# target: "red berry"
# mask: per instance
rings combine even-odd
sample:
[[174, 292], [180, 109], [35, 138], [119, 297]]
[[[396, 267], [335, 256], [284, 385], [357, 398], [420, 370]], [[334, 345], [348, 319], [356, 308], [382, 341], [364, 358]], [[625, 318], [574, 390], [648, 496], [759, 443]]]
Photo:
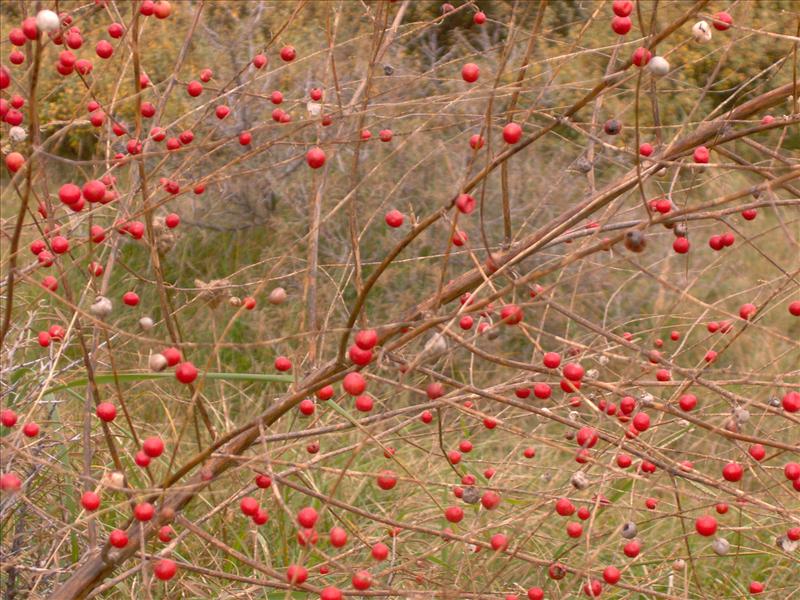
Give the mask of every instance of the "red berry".
[[142, 445], [142, 449], [150, 458], [158, 458], [163, 452], [165, 447], [163, 441], [159, 437], [153, 436], [145, 439]]
[[733, 21], [731, 15], [723, 11], [721, 11], [713, 15], [713, 19], [712, 24], [714, 28], [720, 31], [724, 31], [728, 29], [732, 25]]
[[445, 511], [445, 516], [446, 520], [452, 523], [456, 523], [460, 522], [463, 518], [464, 514], [463, 509], [457, 506], [450, 506]]
[[745, 303], [740, 307], [739, 311], [739, 315], [741, 319], [745, 320], [749, 320], [756, 314], [757, 310], [756, 305], [749, 303]]
[[632, 20], [628, 17], [624, 17], [616, 16], [612, 18], [611, 24], [612, 30], [619, 35], [625, 35], [631, 30], [632, 26]]
[[697, 399], [695, 395], [686, 393], [679, 398], [679, 405], [682, 410], [687, 412], [692, 410], [696, 407], [697, 403]]
[[110, 533], [109, 538], [109, 543], [116, 548], [124, 548], [128, 543], [128, 537], [125, 531], [119, 529], [115, 529]]
[[614, 14], [620, 17], [628, 17], [632, 12], [634, 7], [632, 0], [614, 0], [612, 7]]
[[491, 510], [495, 508], [500, 504], [501, 498], [499, 494], [493, 491], [489, 490], [484, 493], [481, 499], [481, 503], [487, 510]]
[[511, 144], [515, 144], [520, 141], [522, 134], [522, 129], [520, 125], [512, 122], [506, 125], [503, 130], [503, 137], [506, 143]]
[[557, 500], [555, 507], [558, 514], [562, 516], [570, 516], [575, 512], [575, 508], [573, 504], [566, 498], [561, 498]]
[[502, 307], [500, 314], [501, 319], [508, 325], [515, 325], [521, 322], [523, 318], [523, 311], [518, 305], [512, 304]]
[[680, 254], [684, 254], [688, 252], [690, 248], [690, 243], [687, 237], [677, 237], [673, 242], [673, 249], [676, 253]]
[[198, 371], [191, 361], [181, 362], [176, 368], [175, 375], [177, 380], [182, 383], [187, 384], [191, 383], [198, 377]]
[[288, 62], [293, 61], [296, 57], [296, 50], [291, 46], [287, 46], [282, 47], [280, 51], [280, 56], [283, 61]]
[[102, 201], [106, 192], [106, 187], [101, 180], [90, 180], [84, 184], [82, 191], [82, 195], [88, 202], [93, 203]]
[[630, 558], [634, 558], [640, 553], [641, 549], [641, 543], [637, 540], [632, 540], [624, 545], [623, 550], [624, 554]]
[[90, 511], [97, 510], [100, 504], [100, 499], [99, 495], [90, 491], [88, 491], [83, 493], [81, 497], [81, 504], [85, 510]]
[[203, 92], [203, 87], [201, 83], [197, 81], [191, 81], [187, 86], [187, 91], [190, 96], [195, 97], [199, 96]]
[[399, 210], [394, 209], [386, 213], [385, 218], [385, 222], [391, 227], [396, 228], [402, 226], [404, 220], [404, 216]]
[[299, 511], [297, 515], [297, 520], [299, 524], [303, 527], [308, 529], [313, 528], [318, 518], [318, 514], [316, 510], [312, 507], [305, 507]]
[[502, 551], [506, 550], [509, 544], [508, 536], [498, 533], [491, 536], [490, 540], [490, 544], [493, 550], [498, 551]]
[[710, 154], [708, 149], [704, 146], [699, 146], [694, 150], [693, 157], [695, 162], [701, 164], [705, 164], [709, 162]]
[[379, 542], [372, 546], [371, 553], [372, 557], [376, 560], [381, 561], [385, 560], [389, 554], [389, 548], [384, 543]]
[[180, 223], [180, 218], [178, 214], [174, 213], [169, 213], [165, 218], [165, 223], [167, 227], [171, 229], [177, 227]]
[[343, 547], [347, 542], [348, 537], [346, 532], [343, 528], [339, 527], [333, 527], [330, 531], [329, 538], [332, 546], [338, 548]]
[[240, 502], [240, 509], [243, 514], [247, 516], [254, 516], [258, 512], [259, 508], [258, 502], [255, 498], [249, 496], [243, 497]]
[[638, 431], [643, 432], [647, 430], [650, 426], [650, 416], [646, 413], [640, 412], [633, 416], [632, 426]]
[[302, 400], [298, 406], [301, 413], [306, 416], [309, 416], [315, 412], [315, 405], [313, 400], [307, 398]]
[[370, 587], [372, 582], [371, 575], [368, 571], [364, 570], [358, 570], [353, 576], [351, 581], [354, 588], [358, 590], [366, 590]]
[[5, 473], [0, 476], [0, 490], [13, 492], [21, 490], [21, 480], [16, 474], [12, 473]]
[[479, 76], [479, 68], [477, 64], [472, 63], [468, 63], [463, 66], [462, 71], [462, 77], [467, 83], [472, 83], [478, 80]]
[[177, 566], [175, 562], [169, 559], [162, 559], [157, 561], [153, 568], [153, 573], [159, 580], [166, 581], [171, 579], [177, 573]]
[[568, 363], [564, 368], [562, 372], [564, 377], [569, 380], [573, 382], [579, 381], [583, 378], [584, 374], [584, 370], [582, 366], [576, 363]]
[[744, 471], [742, 466], [734, 462], [732, 462], [725, 465], [722, 472], [724, 477], [727, 481], [736, 482], [741, 480]]
[[784, 395], [782, 399], [782, 405], [783, 409], [787, 412], [794, 413], [800, 411], [800, 392], [791, 391]]
[[126, 292], [123, 296], [123, 303], [129, 306], [134, 306], [138, 305], [140, 299], [138, 295], [134, 292]]
[[137, 520], [142, 521], [149, 521], [154, 517], [155, 513], [155, 509], [151, 503], [147, 502], [143, 502], [138, 504], [134, 508], [134, 516]]
[[334, 391], [333, 386], [327, 385], [317, 390], [315, 394], [318, 399], [322, 401], [326, 401], [333, 397]]
[[748, 452], [752, 458], [757, 461], [761, 461], [766, 455], [766, 451], [763, 445], [759, 444], [754, 444], [749, 447]]
[[349, 372], [344, 378], [343, 383], [343, 387], [347, 393], [353, 396], [357, 396], [363, 393], [366, 388], [366, 382], [361, 374], [357, 372]]
[[292, 368], [292, 364], [288, 357], [280, 356], [275, 359], [274, 365], [277, 370], [283, 372], [288, 371]]
[[635, 66], [639, 67], [643, 67], [647, 65], [652, 57], [652, 53], [647, 49], [643, 47], [638, 47], [634, 52], [632, 56], [632, 62]]
[[474, 210], [476, 206], [476, 202], [475, 198], [468, 194], [460, 194], [456, 199], [455, 203], [457, 208], [461, 213], [465, 214], [469, 214]]
[[320, 600], [342, 600], [343, 596], [342, 591], [335, 587], [327, 587], [322, 589], [320, 593]]
[[715, 518], [711, 516], [705, 515], [696, 519], [695, 526], [697, 533], [703, 536], [711, 536], [717, 531], [717, 522]]
[[11, 173], [15, 173], [21, 169], [25, 162], [23, 155], [17, 152], [12, 152], [7, 155], [5, 160], [7, 168]]
[[116, 415], [116, 408], [114, 404], [110, 402], [104, 402], [99, 404], [96, 408], [96, 414], [102, 421], [107, 422], [111, 422], [115, 419]]
[[299, 585], [303, 584], [308, 578], [308, 573], [307, 569], [299, 565], [292, 564], [287, 568], [286, 577], [288, 582], [292, 584]]
[[578, 430], [576, 437], [576, 441], [580, 447], [590, 448], [594, 447], [599, 439], [598, 431], [592, 427], [584, 426]]
[[173, 531], [170, 525], [164, 525], [159, 529], [158, 536], [159, 540], [164, 543], [167, 543], [171, 541]]
[[5, 410], [0, 411], [0, 424], [7, 428], [11, 428], [15, 426], [17, 422], [17, 417], [16, 413], [12, 410], [8, 409], [3, 409]]
[[316, 169], [321, 168], [324, 164], [326, 159], [326, 155], [322, 149], [318, 147], [315, 147], [310, 149], [307, 153], [306, 158], [307, 163], [311, 168]]
[[621, 572], [615, 566], [609, 566], [604, 569], [603, 573], [603, 577], [606, 582], [610, 584], [616, 584], [620, 580], [621, 576]]
[[765, 587], [761, 582], [756, 581], [752, 581], [749, 585], [749, 592], [752, 594], [759, 594], [764, 591]]

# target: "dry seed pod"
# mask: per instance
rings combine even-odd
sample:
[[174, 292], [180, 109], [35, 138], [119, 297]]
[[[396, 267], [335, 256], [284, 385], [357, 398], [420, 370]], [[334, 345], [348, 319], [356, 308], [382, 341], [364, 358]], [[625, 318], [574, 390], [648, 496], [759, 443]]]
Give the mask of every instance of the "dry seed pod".
[[585, 174], [591, 171], [592, 165], [590, 161], [586, 157], [582, 155], [576, 160], [575, 165], [576, 169], [580, 172]]
[[724, 538], [719, 537], [714, 539], [712, 543], [712, 548], [715, 553], [720, 556], [723, 556], [729, 553], [730, 547], [730, 543]]
[[242, 302], [240, 298], [235, 296], [231, 296], [228, 300], [229, 304], [233, 307], [237, 307], [241, 306]]
[[199, 279], [195, 279], [195, 285], [198, 289], [197, 297], [202, 300], [206, 301], [213, 309], [219, 306], [221, 302], [230, 297], [230, 293], [231, 283], [226, 279], [217, 279], [211, 280], [207, 283]]
[[615, 119], [610, 119], [605, 122], [604, 127], [604, 132], [608, 135], [615, 135], [619, 134], [622, 128], [622, 124], [619, 120]]
[[102, 482], [105, 486], [113, 488], [124, 488], [124, 476], [121, 472], [117, 471], [110, 471], [105, 474]]
[[789, 539], [786, 535], [782, 535], [776, 539], [776, 545], [782, 550], [788, 553], [794, 552], [800, 545], [800, 541], [793, 541]]
[[625, 247], [632, 252], [639, 253], [645, 249], [647, 242], [644, 234], [640, 231], [636, 230], [626, 232], [624, 242]]
[[748, 410], [744, 408], [740, 407], [736, 407], [733, 411], [733, 417], [737, 422], [739, 424], [743, 424], [750, 420], [750, 414]]
[[710, 25], [705, 21], [701, 20], [694, 24], [692, 28], [692, 35], [695, 41], [699, 43], [705, 43], [710, 41], [712, 37], [712, 31]]
[[473, 486], [468, 487], [464, 488], [462, 496], [463, 501], [468, 504], [477, 504], [480, 500], [480, 492], [477, 488]]
[[589, 486], [589, 482], [586, 474], [582, 471], [577, 471], [572, 475], [571, 479], [571, 483], [576, 489], [580, 490], [584, 490]]
[[14, 126], [9, 129], [9, 136], [12, 142], [20, 142], [24, 141], [27, 137], [27, 133], [25, 129], [19, 126]]
[[660, 56], [654, 56], [648, 64], [648, 68], [655, 77], [662, 77], [668, 74], [670, 69], [669, 62], [664, 58]]
[[161, 353], [152, 354], [149, 358], [149, 368], [155, 372], [159, 372], [165, 369], [168, 363], [167, 359]]
[[433, 334], [424, 346], [424, 353], [439, 354], [445, 352], [447, 349], [447, 343], [443, 335], [437, 332]]
[[626, 539], [632, 539], [636, 537], [638, 533], [638, 529], [635, 523], [631, 521], [624, 523], [621, 532], [621, 536]]
[[103, 319], [110, 315], [113, 309], [112, 302], [104, 296], [97, 296], [89, 311], [97, 318]]
[[285, 302], [287, 298], [287, 294], [284, 288], [278, 287], [273, 289], [270, 293], [268, 297], [268, 303], [275, 305], [279, 305]]

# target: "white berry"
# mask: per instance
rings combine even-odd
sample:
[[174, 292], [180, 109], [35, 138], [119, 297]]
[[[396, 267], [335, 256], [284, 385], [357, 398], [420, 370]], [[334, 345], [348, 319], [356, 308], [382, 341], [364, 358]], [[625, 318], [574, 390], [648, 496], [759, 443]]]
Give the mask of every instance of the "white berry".
[[654, 56], [647, 65], [653, 75], [657, 77], [661, 77], [666, 75], [669, 72], [670, 68], [669, 62], [664, 58], [660, 56]]
[[38, 30], [48, 33], [58, 30], [60, 27], [60, 20], [57, 14], [50, 10], [40, 10], [36, 16], [36, 23]]
[[705, 21], [701, 20], [694, 24], [692, 28], [692, 34], [695, 41], [699, 43], [705, 43], [710, 41], [712, 37], [712, 31], [710, 25]]

